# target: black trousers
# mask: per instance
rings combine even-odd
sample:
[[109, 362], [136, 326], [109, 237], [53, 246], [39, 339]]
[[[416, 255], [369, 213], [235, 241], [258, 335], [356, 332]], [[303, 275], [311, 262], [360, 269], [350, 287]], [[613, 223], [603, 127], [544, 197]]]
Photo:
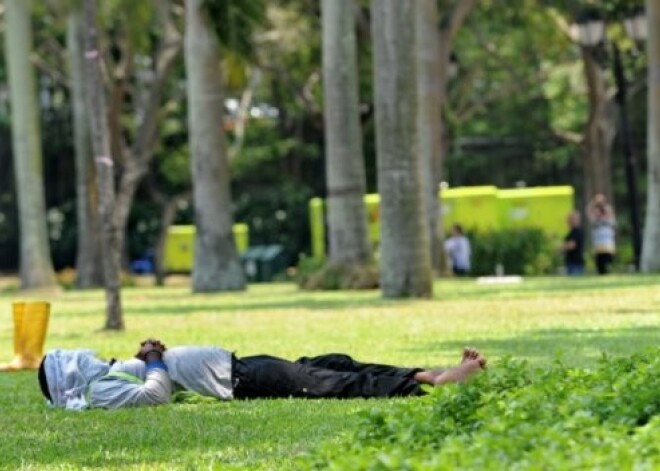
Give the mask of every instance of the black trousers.
[[364, 398], [420, 395], [424, 394], [418, 382], [413, 379], [414, 374], [422, 370], [414, 368], [402, 368], [386, 365], [361, 363], [344, 354], [329, 354], [316, 357], [303, 357], [293, 362], [272, 356], [262, 355], [233, 359], [234, 398], [239, 399], [296, 397], [309, 398]]
[[598, 274], [602, 275], [608, 273], [610, 265], [613, 263], [613, 254], [609, 253], [597, 253], [595, 256], [595, 260]]

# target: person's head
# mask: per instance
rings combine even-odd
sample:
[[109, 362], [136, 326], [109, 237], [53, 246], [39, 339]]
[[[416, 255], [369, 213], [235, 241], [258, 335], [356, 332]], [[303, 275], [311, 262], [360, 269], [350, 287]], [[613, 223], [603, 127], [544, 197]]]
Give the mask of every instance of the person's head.
[[594, 195], [593, 199], [593, 203], [596, 205], [604, 205], [607, 203], [607, 199], [604, 194], [600, 193], [598, 193]]
[[567, 217], [569, 227], [574, 228], [579, 227], [581, 224], [581, 216], [579, 212], [580, 211], [571, 211], [573, 212], [569, 213], [568, 218]]
[[454, 224], [452, 230], [453, 235], [458, 236], [460, 236], [464, 234], [464, 232], [462, 226], [459, 224]]
[[109, 370], [109, 364], [95, 357], [94, 353], [88, 350], [52, 350], [45, 355], [40, 365], [38, 373], [38, 379], [41, 391], [44, 396], [50, 404], [56, 407], [71, 409], [80, 409], [86, 406], [84, 395], [91, 382], [105, 375]]

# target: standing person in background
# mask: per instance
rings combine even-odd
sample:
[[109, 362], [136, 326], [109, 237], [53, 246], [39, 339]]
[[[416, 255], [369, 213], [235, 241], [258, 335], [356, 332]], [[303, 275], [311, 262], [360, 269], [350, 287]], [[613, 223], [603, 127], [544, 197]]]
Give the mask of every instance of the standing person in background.
[[583, 254], [584, 248], [584, 235], [581, 226], [581, 217], [579, 211], [572, 211], [569, 215], [567, 220], [569, 227], [569, 231], [564, 240], [562, 247], [567, 275], [580, 275], [584, 274], [584, 258]]
[[607, 201], [604, 195], [597, 193], [587, 206], [587, 213], [591, 224], [592, 240], [593, 249], [595, 254], [595, 261], [598, 274], [607, 274], [612, 263], [615, 251], [615, 233], [616, 221], [613, 208]]
[[470, 268], [471, 247], [469, 240], [464, 234], [462, 227], [458, 224], [454, 224], [451, 237], [444, 242], [445, 250], [451, 259], [453, 272], [456, 276], [464, 276], [468, 275]]

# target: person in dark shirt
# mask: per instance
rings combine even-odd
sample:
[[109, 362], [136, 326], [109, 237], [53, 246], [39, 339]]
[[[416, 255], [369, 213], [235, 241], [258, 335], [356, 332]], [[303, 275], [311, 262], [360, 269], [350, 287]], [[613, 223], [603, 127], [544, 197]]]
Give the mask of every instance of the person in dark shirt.
[[583, 254], [584, 248], [584, 237], [581, 225], [581, 217], [579, 211], [574, 211], [569, 214], [568, 219], [569, 231], [564, 240], [563, 249], [567, 275], [580, 275], [584, 274], [584, 258]]

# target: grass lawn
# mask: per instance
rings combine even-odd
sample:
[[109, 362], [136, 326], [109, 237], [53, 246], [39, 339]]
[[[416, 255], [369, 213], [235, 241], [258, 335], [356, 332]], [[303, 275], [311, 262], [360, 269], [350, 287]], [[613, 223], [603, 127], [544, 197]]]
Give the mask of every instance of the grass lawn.
[[[166, 344], [216, 344], [236, 351], [238, 355], [266, 353], [292, 358], [336, 351], [349, 353], [359, 359], [404, 365], [431, 366], [456, 362], [463, 345], [476, 345], [493, 361], [508, 354], [541, 365], [551, 363], [559, 354], [579, 366], [592, 365], [602, 351], [621, 356], [657, 344], [660, 339], [660, 276], [625, 276], [531, 279], [519, 285], [478, 285], [472, 280], [438, 281], [435, 300], [383, 301], [378, 292], [306, 293], [289, 284], [255, 285], [242, 294], [192, 295], [186, 287], [127, 289], [123, 291], [127, 329], [121, 333], [102, 332], [104, 298], [102, 291], [68, 292], [50, 298], [53, 313], [46, 348], [93, 348], [106, 358], [132, 356], [140, 339], [150, 336], [160, 337]], [[0, 469], [77, 469], [83, 467], [123, 469], [296, 469], [296, 456], [357, 426], [359, 411], [375, 406], [375, 400], [327, 401], [283, 400], [221, 403], [179, 404], [139, 410], [68, 412], [48, 409], [41, 398], [34, 373], [0, 374]], [[0, 296], [0, 360], [10, 360], [12, 352], [11, 302], [24, 298], [6, 289]]]

